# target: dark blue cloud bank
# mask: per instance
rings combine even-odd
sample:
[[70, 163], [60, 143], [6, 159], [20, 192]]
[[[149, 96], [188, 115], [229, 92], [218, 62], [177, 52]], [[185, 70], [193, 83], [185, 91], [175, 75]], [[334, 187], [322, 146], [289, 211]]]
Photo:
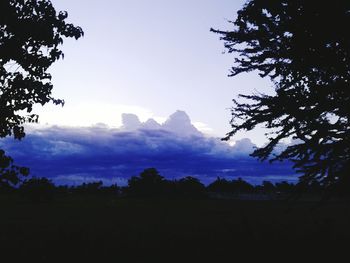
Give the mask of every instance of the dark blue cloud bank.
[[11, 138], [7, 138], [0, 141], [0, 147], [16, 160], [16, 164], [30, 167], [31, 175], [39, 177], [45, 176], [60, 184], [78, 184], [89, 181], [103, 180], [105, 184], [117, 183], [121, 185], [126, 184], [129, 176], [137, 175], [146, 168], [153, 167], [157, 168], [163, 176], [169, 179], [174, 179], [186, 176], [198, 177], [203, 183], [208, 183], [219, 177], [230, 179], [241, 177], [252, 183], [259, 183], [263, 180], [279, 181], [283, 180], [295, 181], [297, 177], [290, 164], [281, 162], [272, 164], [259, 162], [248, 155], [252, 150], [254, 146], [249, 139], [238, 140], [235, 145], [231, 146], [217, 138], [204, 136], [192, 125], [186, 113], [177, 110], [162, 126], [151, 119], [142, 124], [136, 116], [131, 114], [123, 114], [123, 126], [119, 129], [112, 129], [103, 125], [82, 128], [54, 126], [27, 130], [27, 135], [23, 141], [16, 141]]

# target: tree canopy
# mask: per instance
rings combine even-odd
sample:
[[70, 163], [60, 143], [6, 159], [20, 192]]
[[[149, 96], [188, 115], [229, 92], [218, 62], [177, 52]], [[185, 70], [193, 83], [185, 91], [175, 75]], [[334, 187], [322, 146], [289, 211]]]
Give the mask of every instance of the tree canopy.
[[[241, 130], [252, 130], [258, 125], [263, 125], [272, 132], [267, 133], [269, 141], [265, 146], [257, 149], [251, 154], [261, 160], [270, 159], [270, 161], [289, 159], [293, 161], [297, 172], [303, 173], [299, 180], [307, 183], [317, 180], [325, 186], [331, 187], [349, 182], [350, 136], [349, 118], [350, 110], [350, 38], [345, 26], [350, 24], [350, 1], [341, 0], [330, 3], [323, 1], [281, 0], [277, 1], [261, 0], [250, 0], [238, 12], [236, 20], [230, 22], [233, 29], [226, 31], [210, 29], [220, 35], [228, 52], [235, 54], [234, 63], [229, 76], [235, 76], [241, 73], [256, 71], [262, 77], [269, 77], [275, 85], [275, 93], [271, 95], [260, 93], [240, 96], [233, 101], [231, 125], [232, 129], [224, 139], [228, 139]], [[291, 138], [295, 140], [283, 151], [277, 154], [273, 151], [276, 145], [284, 138]]]
[[[56, 99], [51, 96], [53, 86], [51, 82], [51, 75], [46, 71], [54, 62], [63, 57], [63, 53], [60, 49], [64, 37], [73, 37], [78, 40], [83, 34], [82, 29], [66, 22], [68, 15], [66, 11], [56, 12], [50, 0], [2, 0], [0, 3], [0, 138], [8, 136], [12, 136], [16, 139], [21, 139], [25, 136], [24, 127], [25, 123], [38, 122], [38, 115], [32, 112], [34, 104], [39, 104], [44, 105], [50, 102], [63, 105], [64, 101], [60, 99]], [[1, 152], [0, 181], [5, 180], [3, 175], [9, 172], [12, 174], [19, 172], [26, 175], [28, 171], [13, 165], [12, 159]]]

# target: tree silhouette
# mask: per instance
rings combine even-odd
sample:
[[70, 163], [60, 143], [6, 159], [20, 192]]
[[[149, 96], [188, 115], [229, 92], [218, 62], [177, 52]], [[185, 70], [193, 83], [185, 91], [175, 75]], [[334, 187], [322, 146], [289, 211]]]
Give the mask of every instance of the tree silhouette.
[[233, 180], [229, 181], [223, 178], [223, 179], [219, 178], [219, 176], [216, 180], [207, 186], [207, 190], [211, 192], [222, 193], [232, 193], [236, 194], [245, 193], [251, 193], [255, 191], [255, 190], [254, 186], [245, 181], [241, 178], [236, 179], [238, 180]]
[[134, 176], [129, 179], [128, 182], [128, 187], [127, 191], [132, 195], [137, 196], [157, 196], [164, 193], [165, 187], [165, 182], [164, 177], [160, 175], [158, 171], [154, 168], [148, 168], [143, 171], [138, 177]]
[[[291, 193], [293, 191], [294, 187], [294, 185], [285, 181], [281, 181], [283, 182], [278, 182], [275, 184], [275, 188], [277, 192], [284, 193]], [[306, 190], [309, 192], [311, 192], [311, 184], [308, 185]]]
[[265, 193], [271, 193], [275, 191], [276, 189], [276, 187], [269, 181], [263, 181], [262, 184], [262, 188]]
[[214, 182], [210, 183], [207, 187], [208, 191], [212, 192], [223, 193], [227, 193], [232, 192], [231, 182], [227, 180], [224, 178], [217, 177], [217, 178]]
[[254, 187], [250, 184], [242, 179], [243, 178], [239, 178], [236, 180], [232, 180], [231, 182], [231, 186], [232, 192], [237, 193], [250, 193], [254, 192]]
[[84, 183], [81, 185], [76, 187], [75, 190], [76, 192], [84, 194], [95, 194], [100, 192], [102, 188], [103, 184], [102, 180], [97, 182]]
[[28, 180], [24, 180], [19, 189], [22, 196], [29, 199], [29, 200], [37, 202], [44, 201], [50, 201], [53, 199], [55, 191], [55, 186], [49, 179], [45, 178], [32, 178]]
[[196, 178], [189, 176], [182, 178], [176, 182], [177, 189], [178, 193], [182, 196], [189, 197], [201, 197], [205, 196], [205, 186]]
[[8, 188], [12, 186], [12, 185], [16, 185], [19, 181], [18, 174], [19, 173], [25, 176], [28, 175], [29, 171], [28, 169], [24, 167], [20, 167], [13, 164], [13, 160], [10, 156], [6, 156], [4, 151], [0, 149], [0, 189], [4, 188]]
[[[83, 34], [82, 29], [66, 22], [67, 12], [56, 12], [50, 0], [2, 0], [0, 3], [0, 138], [8, 136], [12, 136], [16, 139], [22, 139], [25, 135], [23, 124], [30, 122], [38, 122], [38, 114], [31, 113], [35, 104], [45, 105], [50, 102], [63, 105], [64, 101], [60, 99], [56, 99], [51, 96], [53, 86], [51, 82], [51, 75], [47, 71], [52, 64], [59, 59], [63, 58], [63, 54], [59, 47], [63, 42], [63, 37], [73, 37], [78, 40]], [[14, 175], [20, 173], [24, 176], [28, 171], [12, 165], [12, 159], [9, 160], [6, 155], [2, 154], [0, 156], [2, 164], [7, 163], [7, 167], [1, 166], [0, 175], [1, 180], [6, 180], [9, 173], [13, 179]], [[15, 182], [14, 178], [11, 182]]]
[[[221, 35], [228, 52], [236, 55], [230, 76], [235, 76], [241, 72], [257, 71], [261, 77], [269, 77], [275, 85], [275, 95], [262, 94], [240, 95], [240, 101], [233, 100], [231, 130], [224, 139], [228, 139], [241, 130], [252, 130], [258, 125], [263, 125], [272, 132], [266, 134], [269, 140], [268, 144], [255, 150], [251, 155], [263, 160], [269, 159], [272, 161], [288, 159], [293, 161], [295, 170], [301, 174], [300, 182], [307, 184], [316, 180], [329, 189], [350, 182], [348, 178], [350, 151], [350, 127], [349, 123], [350, 107], [350, 39], [344, 26], [350, 24], [350, 1], [343, 0], [337, 1], [331, 5], [323, 0], [318, 2], [301, 0], [287, 1], [252, 0], [247, 2], [239, 12], [236, 20], [231, 22], [234, 28], [230, 31], [210, 30]], [[280, 153], [274, 153], [275, 146], [284, 138], [292, 138], [296, 141]]]

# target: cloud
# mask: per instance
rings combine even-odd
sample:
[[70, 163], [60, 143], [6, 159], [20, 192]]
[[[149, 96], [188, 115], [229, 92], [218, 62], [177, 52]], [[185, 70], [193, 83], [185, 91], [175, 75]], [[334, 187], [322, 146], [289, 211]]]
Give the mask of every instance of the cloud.
[[145, 122], [141, 122], [136, 114], [128, 113], [122, 113], [122, 125], [121, 129], [125, 131], [133, 131], [141, 129], [152, 130], [162, 130], [167, 131], [179, 136], [202, 136], [202, 133], [192, 124], [190, 119], [186, 112], [178, 110], [167, 118], [163, 124], [159, 124], [158, 122], [151, 118]]
[[145, 129], [151, 130], [155, 130], [162, 129], [162, 127], [159, 123], [154, 120], [154, 119], [151, 118], [146, 121], [147, 122], [142, 123], [140, 128]]
[[172, 132], [178, 135], [192, 136], [191, 135], [199, 136], [202, 134], [193, 126], [189, 117], [184, 111], [179, 111], [179, 110], [177, 111], [171, 115], [169, 117], [164, 123], [162, 126], [165, 130]]
[[154, 116], [154, 113], [149, 109], [134, 105], [129, 105], [88, 102], [89, 103], [71, 104], [67, 101], [64, 107], [60, 108], [55, 105], [48, 104], [43, 107], [37, 104], [34, 108], [34, 112], [40, 114], [39, 123], [44, 124], [66, 126], [90, 126], [96, 123], [103, 123], [112, 127], [118, 127], [122, 125], [122, 113], [129, 113], [136, 114], [142, 121]]
[[234, 145], [234, 148], [238, 155], [239, 154], [245, 156], [250, 155], [248, 154], [252, 153], [256, 146], [257, 145], [253, 144], [249, 138], [243, 138], [243, 139], [236, 141]]
[[214, 134], [214, 130], [210, 127], [209, 128], [208, 124], [201, 122], [194, 122], [193, 125], [196, 129], [205, 134], [211, 135], [209, 134]]
[[127, 114], [123, 115], [123, 127], [119, 129], [111, 128], [101, 124], [90, 127], [70, 127], [50, 126], [39, 129], [31, 129], [24, 140], [19, 142], [9, 138], [0, 141], [0, 147], [13, 157], [17, 164], [30, 167], [32, 175], [48, 177], [59, 183], [78, 183], [83, 181], [102, 180], [106, 183], [112, 183], [125, 184], [130, 176], [137, 175], [145, 168], [154, 167], [158, 169], [163, 176], [172, 179], [187, 176], [195, 176], [205, 183], [211, 182], [217, 177], [233, 178], [242, 177], [254, 183], [266, 179], [276, 180], [280, 179], [291, 180], [296, 178], [288, 163], [277, 163], [272, 165], [259, 162], [248, 155], [255, 145], [248, 139], [242, 139], [231, 146], [217, 138], [203, 136], [192, 124], [186, 113], [178, 111], [169, 117], [169, 118], [162, 126], [153, 120], [143, 123], [139, 121], [136, 115]]
[[136, 130], [140, 128], [141, 127], [141, 123], [137, 115], [128, 113], [123, 113], [122, 116], [122, 127], [120, 127], [124, 130]]

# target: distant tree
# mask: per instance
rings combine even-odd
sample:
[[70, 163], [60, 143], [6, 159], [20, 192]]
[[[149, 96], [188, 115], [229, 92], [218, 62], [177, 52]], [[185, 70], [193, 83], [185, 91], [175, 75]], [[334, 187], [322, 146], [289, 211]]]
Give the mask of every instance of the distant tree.
[[275, 184], [275, 188], [277, 192], [282, 193], [291, 193], [295, 188], [293, 184], [289, 183], [286, 181], [281, 181], [283, 182], [278, 182]]
[[231, 192], [231, 182], [223, 178], [218, 177], [215, 181], [211, 183], [207, 186], [207, 190], [211, 192], [223, 193], [227, 193]]
[[192, 197], [203, 197], [205, 194], [205, 186], [196, 178], [189, 176], [182, 178], [176, 182], [177, 189], [179, 194], [183, 196]]
[[[8, 136], [12, 136], [16, 139], [21, 139], [25, 136], [24, 127], [24, 123], [38, 122], [38, 115], [32, 112], [34, 104], [44, 105], [50, 102], [63, 105], [65, 101], [53, 98], [51, 94], [53, 86], [51, 82], [51, 76], [48, 69], [54, 62], [63, 57], [63, 53], [59, 48], [63, 41], [63, 37], [73, 37], [78, 40], [83, 34], [82, 29], [66, 22], [67, 12], [56, 12], [50, 0], [0, 0], [0, 138]], [[28, 174], [28, 169], [21, 168], [13, 165], [12, 159], [1, 152], [0, 157], [0, 162], [2, 165], [0, 171], [0, 181], [8, 180], [12, 183], [17, 183], [16, 175], [20, 174], [24, 175]]]
[[103, 182], [101, 181], [96, 181], [98, 182], [82, 183], [84, 184], [77, 186], [75, 189], [74, 188], [75, 192], [86, 194], [95, 194], [99, 192], [101, 192], [102, 186], [103, 186]]
[[265, 193], [271, 193], [275, 191], [275, 187], [274, 184], [269, 181], [263, 181], [262, 184], [262, 188]]
[[101, 189], [102, 193], [106, 194], [119, 195], [120, 191], [120, 187], [115, 183], [116, 184], [113, 184], [109, 186], [103, 186]]
[[164, 177], [160, 175], [158, 171], [154, 168], [148, 168], [143, 171], [139, 176], [135, 176], [131, 177], [128, 181], [128, 185], [127, 192], [132, 195], [143, 196], [157, 196], [164, 193], [165, 186], [165, 182]]
[[254, 192], [254, 186], [245, 181], [241, 178], [236, 179], [238, 180], [232, 180], [230, 183], [231, 187], [231, 191], [235, 193], [250, 193]]
[[43, 201], [50, 201], [54, 198], [55, 190], [55, 186], [52, 182], [52, 181], [46, 178], [32, 178], [28, 180], [24, 180], [24, 181], [20, 186], [19, 190], [22, 196], [36, 202]]
[[[267, 0], [250, 0], [239, 10], [236, 20], [230, 22], [233, 26], [232, 30], [226, 31], [210, 29], [214, 32], [220, 34], [229, 53], [236, 54], [230, 77], [244, 72], [257, 71], [261, 77], [269, 77], [275, 85], [275, 94], [269, 95], [260, 93], [249, 95], [240, 95], [240, 100], [233, 100], [232, 117], [232, 131], [227, 134], [226, 140], [241, 130], [252, 130], [258, 125], [263, 125], [272, 131], [268, 135], [269, 143], [255, 150], [251, 155], [263, 160], [270, 158], [271, 161], [288, 159], [293, 161], [297, 172], [302, 173], [300, 180], [306, 184], [314, 180], [321, 182], [324, 187], [331, 188], [344, 184], [350, 185], [349, 175], [350, 167], [350, 127], [349, 122], [350, 108], [350, 38], [345, 26], [350, 24], [350, 0], [341, 0], [330, 3], [326, 1], [284, 0], [273, 1]], [[296, 141], [280, 153], [274, 153], [275, 146], [284, 138], [292, 138]]]
[[59, 194], [67, 194], [71, 193], [71, 189], [72, 189], [70, 186], [66, 185], [60, 185], [56, 186], [56, 192]]

